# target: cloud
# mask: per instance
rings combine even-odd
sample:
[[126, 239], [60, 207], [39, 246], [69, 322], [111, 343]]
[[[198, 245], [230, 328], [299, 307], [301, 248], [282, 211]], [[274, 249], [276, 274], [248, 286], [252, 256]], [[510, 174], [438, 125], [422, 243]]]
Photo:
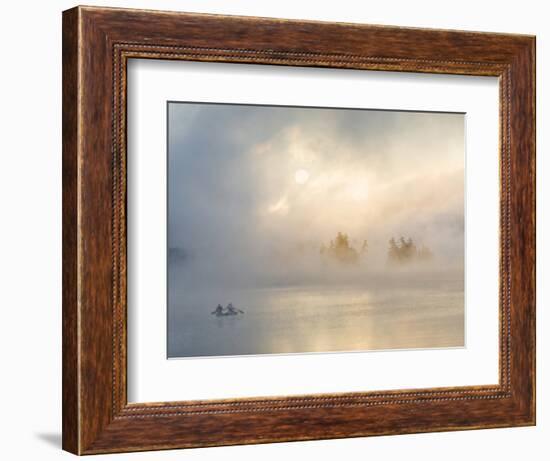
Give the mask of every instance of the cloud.
[[[385, 253], [388, 238], [402, 234], [423, 242], [448, 261], [462, 262], [464, 218], [464, 118], [462, 114], [421, 113], [386, 111], [296, 108], [265, 106], [169, 103], [169, 246], [181, 248], [197, 256], [193, 264], [216, 261], [208, 266], [213, 273], [227, 271], [227, 265], [219, 263], [229, 258], [239, 266], [241, 272], [286, 271], [286, 267], [274, 268], [278, 263], [276, 258], [266, 259], [300, 245], [316, 247], [341, 230], [358, 239], [369, 238], [371, 248], [377, 248], [381, 259]], [[298, 170], [308, 173], [306, 182], [295, 181]]]

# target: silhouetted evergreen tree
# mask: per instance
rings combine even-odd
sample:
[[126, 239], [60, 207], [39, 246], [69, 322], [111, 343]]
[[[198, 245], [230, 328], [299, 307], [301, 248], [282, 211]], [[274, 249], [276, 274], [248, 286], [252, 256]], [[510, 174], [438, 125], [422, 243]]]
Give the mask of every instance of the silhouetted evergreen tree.
[[389, 241], [388, 256], [388, 261], [392, 263], [398, 263], [402, 264], [415, 261], [426, 261], [433, 258], [433, 256], [430, 250], [424, 245], [419, 252], [417, 247], [411, 237], [405, 239], [402, 235], [399, 239], [399, 243], [398, 244], [393, 236]]
[[345, 264], [357, 264], [359, 260], [359, 253], [350, 243], [348, 235], [342, 232], [338, 232], [335, 239], [330, 241], [330, 244], [328, 248], [323, 244], [321, 248], [321, 254], [329, 257], [333, 260]]
[[392, 237], [389, 242], [388, 257], [389, 261], [394, 263], [399, 261], [399, 248], [394, 237]]

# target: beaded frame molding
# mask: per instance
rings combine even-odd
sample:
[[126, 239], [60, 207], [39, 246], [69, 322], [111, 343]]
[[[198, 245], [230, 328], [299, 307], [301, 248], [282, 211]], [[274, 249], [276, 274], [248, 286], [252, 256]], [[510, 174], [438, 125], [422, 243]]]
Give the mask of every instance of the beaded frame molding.
[[[531, 425], [535, 424], [535, 38], [531, 36], [283, 20], [90, 7], [77, 7], [63, 12], [63, 449], [76, 454], [85, 454], [315, 439]], [[128, 59], [134, 58], [243, 63], [492, 76], [499, 77], [500, 93], [500, 264], [499, 381], [497, 385], [257, 398], [128, 404], [126, 390], [126, 72]]]

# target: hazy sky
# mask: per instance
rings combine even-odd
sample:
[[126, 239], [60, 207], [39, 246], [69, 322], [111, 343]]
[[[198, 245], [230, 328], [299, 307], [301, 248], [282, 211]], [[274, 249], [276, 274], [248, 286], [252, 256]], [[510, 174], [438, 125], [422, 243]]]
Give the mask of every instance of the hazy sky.
[[464, 246], [464, 114], [453, 114], [236, 105], [169, 103], [169, 248], [182, 248], [196, 266], [206, 265], [213, 271], [226, 271], [230, 260], [241, 272], [288, 271], [288, 255], [296, 255], [296, 248], [315, 253], [322, 243], [326, 243], [340, 231], [348, 234], [353, 243], [368, 239], [373, 264], [383, 264], [390, 237], [406, 236], [430, 247], [439, 261], [455, 266], [463, 265]]

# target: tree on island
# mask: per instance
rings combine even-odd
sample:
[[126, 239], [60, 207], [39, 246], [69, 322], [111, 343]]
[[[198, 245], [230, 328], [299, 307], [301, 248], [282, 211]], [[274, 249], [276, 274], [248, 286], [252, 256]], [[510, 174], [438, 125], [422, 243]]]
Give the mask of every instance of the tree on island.
[[360, 255], [366, 255], [368, 252], [369, 248], [367, 240], [365, 239], [363, 242], [360, 253], [362, 254]]
[[391, 262], [397, 262], [400, 258], [400, 249], [396, 242], [395, 238], [393, 237], [392, 237], [389, 242], [388, 255], [388, 260]]
[[415, 261], [427, 261], [432, 259], [433, 255], [430, 249], [424, 245], [419, 251], [416, 246], [411, 237], [406, 239], [402, 236], [400, 237], [398, 243], [393, 236], [389, 241], [388, 254], [388, 262], [395, 264], [404, 264]]
[[362, 255], [366, 254], [368, 247], [367, 240], [364, 241], [360, 252], [355, 249], [350, 243], [348, 235], [342, 232], [338, 232], [335, 239], [331, 240], [328, 247], [324, 244], [321, 245], [320, 254], [336, 262], [348, 265], [358, 264], [360, 254]]

